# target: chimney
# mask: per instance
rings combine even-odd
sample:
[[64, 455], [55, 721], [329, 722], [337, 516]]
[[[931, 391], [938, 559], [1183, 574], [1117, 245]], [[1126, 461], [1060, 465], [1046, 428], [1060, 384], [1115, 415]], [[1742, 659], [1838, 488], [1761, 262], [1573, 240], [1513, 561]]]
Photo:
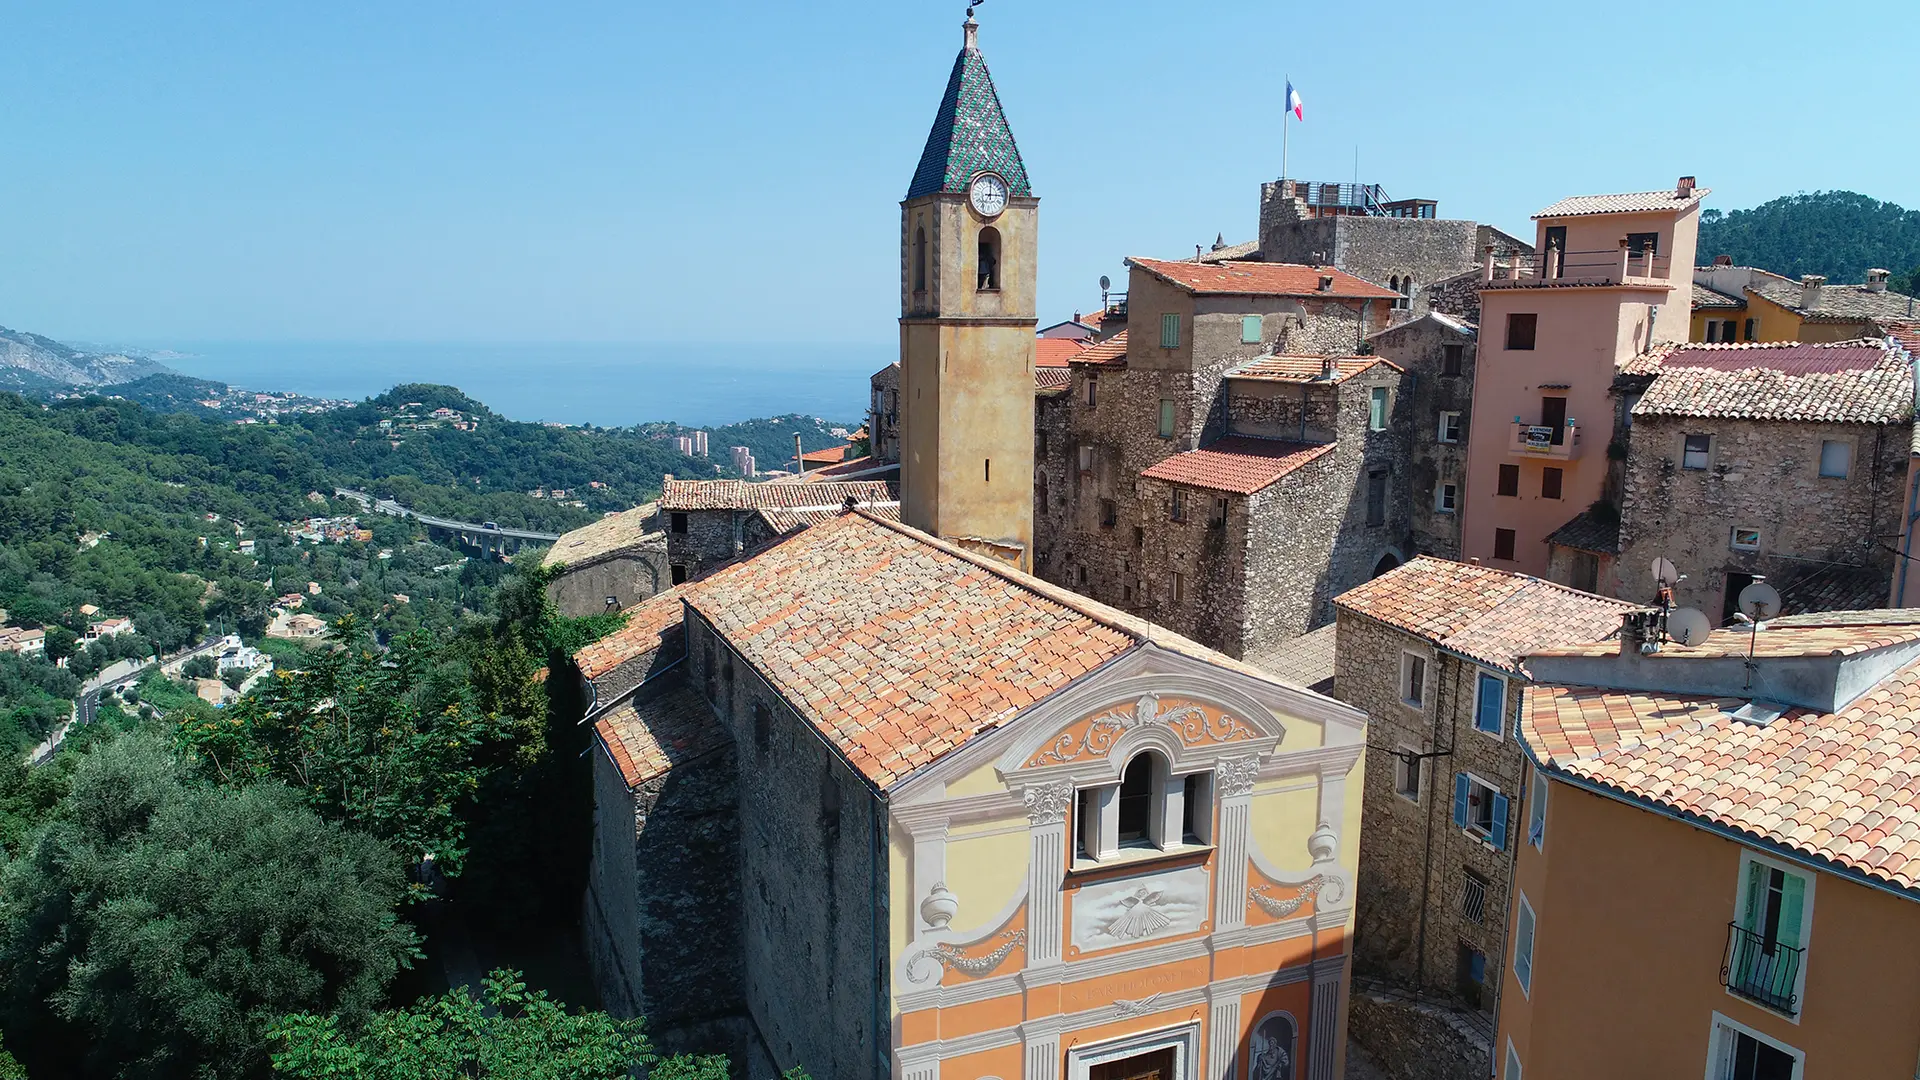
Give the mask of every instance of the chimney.
[[1865, 287], [1868, 292], [1883, 293], [1887, 291], [1890, 272], [1883, 268], [1871, 268], [1866, 271]]
[[1820, 305], [1822, 289], [1827, 279], [1822, 275], [1803, 275], [1801, 279], [1802, 290], [1800, 305], [1801, 309], [1814, 309]]
[[977, 52], [979, 48], [977, 38], [978, 24], [973, 16], [971, 7], [969, 7], [966, 20], [963, 24], [963, 50]]
[[1676, 187], [1676, 198], [1685, 199], [1690, 197], [1696, 185], [1695, 176], [1683, 176], [1678, 179]]
[[1321, 380], [1332, 381], [1337, 377], [1337, 362], [1332, 356], [1322, 357], [1322, 367], [1320, 376]]
[[1639, 654], [1645, 637], [1645, 621], [1648, 613], [1638, 610], [1625, 613], [1618, 635], [1620, 644], [1620, 654], [1626, 656]]
[[1334, 284], [1334, 278], [1330, 275], [1320, 275], [1319, 280], [1318, 290], [1322, 292], [1331, 292]]
[[1733, 266], [1733, 260], [1731, 256], [1723, 254], [1715, 256], [1712, 261], [1712, 265], [1716, 267], [1729, 267]]

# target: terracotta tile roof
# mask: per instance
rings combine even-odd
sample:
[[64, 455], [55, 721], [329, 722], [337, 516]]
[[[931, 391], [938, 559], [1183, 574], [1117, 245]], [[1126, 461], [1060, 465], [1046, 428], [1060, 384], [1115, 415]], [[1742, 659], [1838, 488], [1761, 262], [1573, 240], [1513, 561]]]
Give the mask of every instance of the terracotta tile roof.
[[824, 483], [857, 480], [883, 482], [897, 481], [898, 462], [877, 461], [869, 455], [845, 460], [837, 464], [814, 469], [786, 481], [817, 485]]
[[1334, 681], [1335, 653], [1337, 641], [1337, 624], [1330, 624], [1246, 656], [1246, 662], [1287, 681], [1321, 693], [1332, 693]]
[[1096, 310], [1083, 314], [1078, 317], [1079, 322], [1097, 331], [1101, 328], [1105, 318], [1105, 309], [1096, 309]]
[[1911, 320], [1905, 319], [1883, 319], [1878, 321], [1882, 330], [1911, 355], [1920, 356], [1920, 319]]
[[1106, 367], [1125, 367], [1128, 331], [1123, 330], [1107, 339], [1089, 346], [1072, 357], [1070, 363], [1075, 366], [1084, 365]]
[[892, 501], [894, 497], [885, 481], [871, 480], [808, 483], [795, 481], [752, 482], [723, 480], [667, 480], [659, 506], [665, 511], [791, 509], [814, 507], [839, 508], [849, 496], [862, 503]]
[[1893, 570], [1868, 566], [1816, 565], [1768, 579], [1782, 595], [1782, 612], [1790, 615], [1883, 609], [1890, 596]]
[[[1813, 621], [1786, 622], [1773, 620], [1756, 636], [1739, 626], [1715, 629], [1698, 645], [1684, 645], [1670, 640], [1660, 646], [1661, 658], [1686, 659], [1745, 657], [1775, 658], [1852, 656], [1891, 646], [1920, 640], [1920, 624], [1890, 621], [1869, 616], [1869, 621], [1846, 621], [1829, 618], [1830, 613], [1816, 613]], [[1612, 655], [1618, 651], [1618, 642], [1595, 641], [1545, 646], [1532, 650], [1534, 655], [1585, 657]]]
[[637, 704], [630, 699], [603, 712], [593, 728], [630, 790], [678, 766], [727, 747], [730, 738], [709, 705], [691, 687], [683, 687], [665, 695]]
[[1322, 381], [1326, 363], [1331, 360], [1335, 367], [1334, 383], [1343, 382], [1379, 364], [1400, 372], [1404, 369], [1380, 356], [1356, 356], [1330, 357], [1295, 355], [1268, 355], [1246, 362], [1228, 370], [1225, 378], [1296, 383]]
[[1035, 368], [1035, 391], [1061, 390], [1070, 386], [1071, 382], [1070, 370], [1065, 368]]
[[1582, 512], [1557, 529], [1546, 538], [1549, 544], [1592, 553], [1614, 555], [1619, 553], [1619, 523], [1617, 514], [1602, 519], [1589, 511]]
[[620, 630], [582, 648], [572, 657], [583, 676], [589, 680], [598, 679], [623, 663], [664, 648], [674, 655], [684, 651], [681, 632], [684, 598], [697, 581], [675, 586], [626, 609], [627, 622]]
[[801, 453], [801, 460], [806, 463], [815, 463], [823, 465], [837, 464], [844, 460], [848, 449], [847, 445], [840, 445], [813, 451], [809, 451]]
[[1801, 283], [1773, 275], [1755, 278], [1746, 291], [1800, 314], [1811, 322], [1859, 322], [1883, 318], [1896, 319], [1912, 317], [1916, 314], [1916, 300], [1891, 290], [1873, 291], [1862, 285], [1826, 284], [1821, 287], [1818, 302], [1812, 307], [1801, 306], [1804, 290]]
[[649, 533], [648, 529], [658, 510], [658, 503], [650, 503], [604, 517], [600, 520], [562, 535], [547, 551], [542, 560], [543, 567], [564, 563], [577, 566], [599, 557], [638, 546]]
[[1861, 339], [1834, 343], [1784, 342], [1662, 345], [1625, 363], [1622, 374], [1657, 374], [1634, 409], [1634, 414], [1773, 420], [1874, 423], [1904, 422], [1913, 419], [1913, 370], [1906, 353], [1882, 340]]
[[1550, 767], [1734, 831], [1785, 846], [1854, 873], [1911, 891], [1920, 890], [1920, 662], [1900, 668], [1834, 714], [1793, 708], [1764, 727], [1731, 718], [1744, 699], [1549, 685], [1528, 688], [1521, 731], [1534, 752]]
[[[1201, 263], [1132, 258], [1126, 262], [1191, 293], [1284, 296], [1318, 296], [1348, 299], [1399, 299], [1399, 294], [1333, 267], [1316, 267], [1299, 264], [1252, 262]], [[1332, 279], [1332, 288], [1322, 291], [1319, 283], [1323, 277]]]
[[1138, 644], [1135, 637], [1043, 594], [1026, 575], [992, 569], [912, 530], [855, 514], [840, 516], [706, 578], [687, 601], [865, 776], [882, 789]]
[[1712, 189], [1696, 186], [1687, 197], [1678, 196], [1674, 189], [1646, 192], [1575, 196], [1560, 200], [1533, 215], [1533, 219], [1553, 218], [1618, 213], [1640, 213], [1660, 211], [1677, 212], [1698, 204]]
[[1741, 309], [1747, 306], [1744, 299], [1719, 292], [1696, 282], [1692, 287], [1692, 310], [1711, 309]]
[[[817, 509], [770, 509], [758, 511], [758, 515], [776, 535], [785, 535], [826, 521], [843, 513], [843, 508]], [[862, 509], [887, 520], [900, 521], [899, 502], [880, 503], [863, 504]]]
[[1201, 448], [1174, 455], [1142, 471], [1141, 477], [1248, 496], [1264, 489], [1305, 464], [1332, 450], [1336, 444], [1305, 444], [1241, 436], [1227, 436]]
[[1037, 368], [1065, 368], [1069, 359], [1089, 346], [1090, 342], [1086, 339], [1064, 338], [1037, 338], [1035, 344], [1035, 363]]
[[1552, 643], [1601, 641], [1618, 630], [1624, 614], [1637, 605], [1576, 590], [1522, 574], [1419, 555], [1403, 565], [1334, 599], [1337, 607], [1395, 627], [1473, 659], [1509, 671], [1519, 671], [1522, 658]]

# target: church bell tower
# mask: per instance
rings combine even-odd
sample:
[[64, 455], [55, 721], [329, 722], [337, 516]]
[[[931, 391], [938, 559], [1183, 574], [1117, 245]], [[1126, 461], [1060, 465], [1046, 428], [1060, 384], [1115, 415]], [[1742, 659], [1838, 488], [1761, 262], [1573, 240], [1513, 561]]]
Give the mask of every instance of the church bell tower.
[[969, 11], [963, 42], [902, 209], [901, 374], [901, 475], [903, 520], [916, 528], [1030, 570], [1033, 528], [1035, 292], [1038, 205], [978, 44], [976, 22]]

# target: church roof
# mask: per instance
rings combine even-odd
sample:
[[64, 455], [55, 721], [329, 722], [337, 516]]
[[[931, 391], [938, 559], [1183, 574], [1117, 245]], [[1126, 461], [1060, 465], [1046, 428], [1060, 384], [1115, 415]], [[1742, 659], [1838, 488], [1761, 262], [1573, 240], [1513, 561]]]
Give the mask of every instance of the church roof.
[[976, 173], [991, 170], [1007, 180], [1010, 197], [1031, 197], [1030, 183], [983, 56], [974, 42], [970, 23], [967, 44], [956, 59], [941, 103], [906, 198], [911, 199], [938, 192], [963, 193]]

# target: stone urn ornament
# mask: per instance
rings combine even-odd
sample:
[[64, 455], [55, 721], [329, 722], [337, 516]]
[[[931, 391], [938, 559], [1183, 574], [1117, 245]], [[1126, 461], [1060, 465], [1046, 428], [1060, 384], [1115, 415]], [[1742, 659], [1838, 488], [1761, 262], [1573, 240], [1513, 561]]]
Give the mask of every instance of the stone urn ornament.
[[942, 882], [935, 884], [927, 897], [922, 901], [919, 910], [924, 922], [934, 930], [947, 930], [958, 911], [958, 900], [956, 895]]

